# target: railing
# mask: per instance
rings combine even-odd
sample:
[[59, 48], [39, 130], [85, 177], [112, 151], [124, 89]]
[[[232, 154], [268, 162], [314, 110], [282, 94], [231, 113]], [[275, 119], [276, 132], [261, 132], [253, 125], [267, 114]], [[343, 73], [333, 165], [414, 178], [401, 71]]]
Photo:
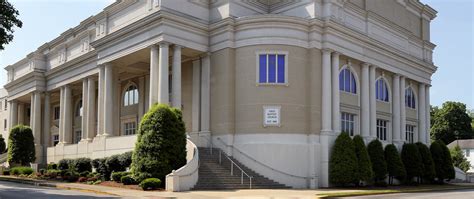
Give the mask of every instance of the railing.
[[[248, 177], [246, 178], [249, 178], [249, 189], [252, 189], [252, 182], [253, 176], [251, 176], [248, 174], [225, 153], [226, 152], [222, 153], [222, 149], [218, 148], [219, 150], [219, 164], [222, 164], [222, 156], [224, 156], [230, 163], [231, 168], [229, 169], [231, 170], [230, 173], [232, 177], [234, 174], [234, 166], [240, 170], [241, 176], [241, 184], [243, 184], [244, 175]], [[209, 141], [210, 145], [210, 153], [212, 156], [213, 149], [214, 147], [212, 142], [210, 139], [204, 138]], [[219, 138], [217, 139], [221, 141]], [[224, 145], [225, 147], [225, 143], [223, 143]]]
[[242, 155], [256, 163], [271, 170], [284, 175], [292, 177], [302, 179], [309, 180], [313, 179], [311, 177], [299, 176], [291, 174], [281, 171], [275, 169], [255, 159], [249, 155], [232, 146], [233, 145], [228, 145], [222, 140], [218, 137], [217, 140], [226, 147], [228, 147], [232, 148], [232, 150], [237, 152]]

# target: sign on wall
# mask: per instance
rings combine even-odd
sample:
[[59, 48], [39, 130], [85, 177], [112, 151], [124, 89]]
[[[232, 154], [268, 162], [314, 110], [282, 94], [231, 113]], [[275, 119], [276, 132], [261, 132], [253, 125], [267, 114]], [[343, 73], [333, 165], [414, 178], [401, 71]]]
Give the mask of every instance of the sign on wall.
[[263, 109], [264, 118], [263, 119], [263, 123], [264, 127], [271, 126], [280, 126], [280, 114], [281, 106], [264, 106]]

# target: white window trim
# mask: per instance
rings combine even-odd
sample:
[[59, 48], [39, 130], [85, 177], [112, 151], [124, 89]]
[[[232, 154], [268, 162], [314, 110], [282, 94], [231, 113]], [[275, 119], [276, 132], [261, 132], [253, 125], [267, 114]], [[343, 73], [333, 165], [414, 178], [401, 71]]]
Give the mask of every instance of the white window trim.
[[[256, 85], [259, 86], [289, 86], [288, 75], [288, 66], [289, 52], [287, 51], [268, 51], [265, 50], [261, 51], [256, 51]], [[260, 65], [259, 58], [261, 54], [269, 55], [267, 54], [285, 55], [285, 82], [283, 83], [260, 83], [259, 80], [260, 73], [259, 68]], [[267, 55], [267, 82], [268, 80], [268, 57]], [[276, 76], [278, 76], [278, 65], [276, 71]]]
[[[353, 135], [350, 135], [350, 132], [346, 132], [351, 136], [353, 136], [357, 135], [357, 114], [352, 113], [343, 111], [344, 112], [340, 112], [341, 119], [340, 117], [341, 123], [341, 132], [342, 132], [344, 127], [342, 126], [342, 122], [344, 121], [351, 122], [353, 126]], [[347, 120], [343, 120], [342, 117], [343, 113], [344, 114], [352, 115], [353, 117], [353, 121]]]
[[[386, 132], [385, 136], [385, 140], [380, 139], [378, 140], [384, 143], [386, 143], [390, 142], [391, 138], [390, 136], [391, 134], [390, 130], [391, 128], [390, 120], [385, 119], [381, 118], [377, 118], [376, 121], [376, 132], [379, 127], [378, 123], [377, 125], [377, 120], [380, 120], [385, 121], [385, 128]], [[376, 133], [377, 135], [377, 132]], [[377, 137], [378, 139], [378, 136]]]
[[137, 133], [139, 124], [138, 123], [137, 115], [136, 114], [134, 115], [129, 115], [121, 117], [121, 123], [120, 121], [121, 128], [120, 126], [121, 131], [120, 136], [132, 136], [130, 135], [125, 135], [125, 123], [135, 122], [136, 126], [135, 134]]
[[[392, 100], [392, 95], [391, 86], [388, 81], [385, 77], [385, 76], [381, 75], [383, 76], [378, 77], [375, 81], [376, 84], [381, 78], [384, 81], [387, 88], [388, 94], [388, 101], [381, 100], [377, 98], [377, 95], [376, 97], [376, 101], [379, 102], [385, 103], [387, 104], [391, 104]], [[375, 93], [376, 95], [376, 91], [374, 91]], [[376, 85], [375, 88], [377, 89]]]
[[[354, 93], [343, 90], [341, 90], [338, 88], [341, 93], [344, 93], [355, 96], [359, 96], [360, 89], [359, 87], [360, 85], [358, 76], [356, 72], [353, 68], [351, 63], [349, 61], [349, 63], [344, 65], [339, 69], [338, 76], [338, 82], [339, 80], [339, 76], [341, 72], [345, 69], [347, 69], [351, 72], [354, 77], [356, 85], [356, 92]], [[340, 85], [340, 82], [339, 83]]]
[[[54, 107], [53, 105], [53, 115], [52, 113], [53, 117], [53, 121], [59, 121], [61, 113], [60, 115], [60, 113], [61, 109], [60, 111], [60, 106], [59, 105], [55, 105]], [[55, 119], [55, 109], [58, 108], [59, 108], [59, 118], [57, 119]]]
[[409, 107], [407, 106], [405, 101], [404, 102], [403, 105], [404, 103], [405, 108], [413, 110], [417, 110], [417, 108], [419, 104], [417, 96], [415, 93], [415, 89], [410, 85], [408, 86], [406, 86], [404, 94], [404, 100], [407, 100], [406, 99], [406, 90], [409, 88], [411, 88], [413, 96], [414, 96], [415, 100], [415, 108]]

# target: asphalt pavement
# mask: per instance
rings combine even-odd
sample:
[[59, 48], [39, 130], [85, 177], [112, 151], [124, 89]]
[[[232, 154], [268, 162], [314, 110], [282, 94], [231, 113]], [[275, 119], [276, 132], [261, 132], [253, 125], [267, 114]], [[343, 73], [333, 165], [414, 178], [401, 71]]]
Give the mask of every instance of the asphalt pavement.
[[369, 196], [349, 197], [344, 197], [344, 199], [377, 199], [381, 198], [386, 199], [474, 199], [474, 189], [470, 189], [468, 190], [464, 190], [442, 191], [428, 192], [406, 193], [395, 194], [375, 195]]

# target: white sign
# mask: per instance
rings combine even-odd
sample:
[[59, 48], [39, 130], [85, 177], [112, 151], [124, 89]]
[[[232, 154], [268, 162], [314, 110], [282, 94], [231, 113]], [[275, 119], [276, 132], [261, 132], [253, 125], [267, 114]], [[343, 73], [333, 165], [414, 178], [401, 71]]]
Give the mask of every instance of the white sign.
[[281, 107], [279, 106], [264, 106], [263, 108], [264, 116], [263, 120], [264, 119], [263, 123], [264, 127], [269, 126], [280, 126], [280, 111]]

